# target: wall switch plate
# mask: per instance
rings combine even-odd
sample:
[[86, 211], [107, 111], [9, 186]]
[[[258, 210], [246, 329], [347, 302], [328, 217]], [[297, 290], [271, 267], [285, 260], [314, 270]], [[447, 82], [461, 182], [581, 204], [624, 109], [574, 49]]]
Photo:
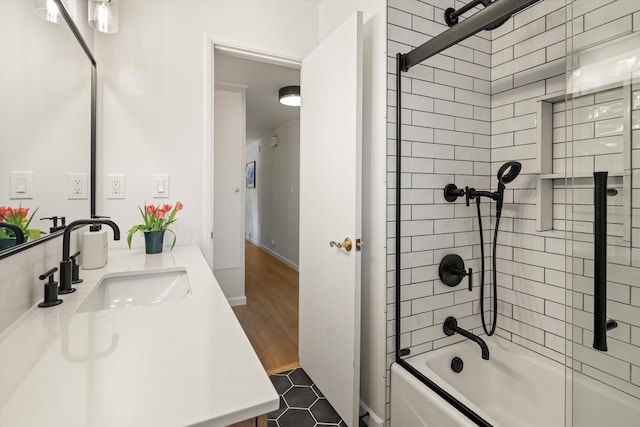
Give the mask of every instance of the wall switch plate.
[[107, 199], [125, 199], [125, 189], [126, 191], [125, 175], [117, 174], [108, 174], [107, 177]]
[[68, 179], [67, 192], [69, 200], [82, 199], [88, 199], [88, 193], [87, 189], [88, 183], [88, 178], [86, 173], [68, 173]]
[[33, 172], [29, 171], [10, 171], [10, 199], [33, 199]]
[[170, 176], [165, 174], [153, 174], [153, 188], [152, 190], [153, 198], [170, 198]]

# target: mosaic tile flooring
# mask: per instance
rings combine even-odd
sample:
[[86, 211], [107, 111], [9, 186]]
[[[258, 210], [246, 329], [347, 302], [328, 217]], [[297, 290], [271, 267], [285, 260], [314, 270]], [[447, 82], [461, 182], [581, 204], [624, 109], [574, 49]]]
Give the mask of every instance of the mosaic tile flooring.
[[301, 367], [288, 371], [271, 375], [270, 378], [276, 390], [280, 396], [280, 408], [268, 414], [268, 427], [315, 427], [326, 426], [343, 427], [347, 426], [330, 404], [318, 388], [308, 376]]

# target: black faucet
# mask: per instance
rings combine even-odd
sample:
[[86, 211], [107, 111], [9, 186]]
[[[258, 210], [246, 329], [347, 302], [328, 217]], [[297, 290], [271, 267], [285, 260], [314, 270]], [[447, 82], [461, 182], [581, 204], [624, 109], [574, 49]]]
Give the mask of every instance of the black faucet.
[[12, 231], [16, 238], [16, 244], [20, 244], [24, 243], [24, 235], [21, 229], [17, 226], [13, 224], [5, 222], [0, 222], [0, 228], [4, 228], [8, 229]]
[[60, 273], [59, 294], [65, 294], [74, 292], [76, 289], [71, 287], [72, 283], [73, 261], [70, 256], [70, 238], [72, 230], [80, 226], [85, 225], [104, 224], [110, 226], [113, 230], [114, 240], [120, 240], [120, 231], [116, 223], [110, 220], [96, 218], [92, 219], [76, 220], [67, 225], [64, 232], [63, 239], [63, 247], [62, 260], [60, 263]]
[[444, 333], [448, 336], [458, 333], [471, 340], [477, 343], [481, 347], [482, 355], [483, 360], [489, 360], [489, 350], [485, 342], [479, 337], [472, 333], [457, 326], [457, 320], [451, 316], [447, 317], [444, 323], [443, 328]]

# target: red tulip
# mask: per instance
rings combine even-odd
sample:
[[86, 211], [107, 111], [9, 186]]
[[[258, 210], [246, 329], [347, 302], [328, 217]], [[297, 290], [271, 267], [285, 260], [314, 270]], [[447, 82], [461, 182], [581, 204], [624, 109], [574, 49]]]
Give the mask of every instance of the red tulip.
[[164, 218], [165, 214], [165, 211], [161, 209], [158, 209], [155, 213], [155, 215], [156, 217], [161, 219]]
[[170, 204], [164, 204], [162, 207], [162, 209], [166, 212], [167, 212], [171, 211], [172, 207], [172, 205]]
[[148, 205], [147, 204], [146, 209], [147, 214], [154, 214], [155, 210], [156, 212], [156, 207], [155, 209], [154, 205]]
[[26, 219], [28, 214], [29, 208], [24, 208], [20, 207], [17, 212], [17, 215], [21, 221], [27, 220]]
[[179, 211], [183, 209], [184, 205], [180, 202], [178, 201], [176, 204], [176, 210]]

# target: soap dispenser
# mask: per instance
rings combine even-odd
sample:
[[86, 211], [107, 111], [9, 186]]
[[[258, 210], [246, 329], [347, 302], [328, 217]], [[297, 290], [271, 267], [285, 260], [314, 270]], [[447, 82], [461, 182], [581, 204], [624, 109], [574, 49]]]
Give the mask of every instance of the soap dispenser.
[[101, 224], [93, 224], [95, 225], [90, 225], [89, 230], [84, 233], [83, 237], [82, 252], [82, 268], [86, 270], [89, 269], [96, 269], [104, 267], [107, 263], [108, 241], [107, 231], [102, 229]]

